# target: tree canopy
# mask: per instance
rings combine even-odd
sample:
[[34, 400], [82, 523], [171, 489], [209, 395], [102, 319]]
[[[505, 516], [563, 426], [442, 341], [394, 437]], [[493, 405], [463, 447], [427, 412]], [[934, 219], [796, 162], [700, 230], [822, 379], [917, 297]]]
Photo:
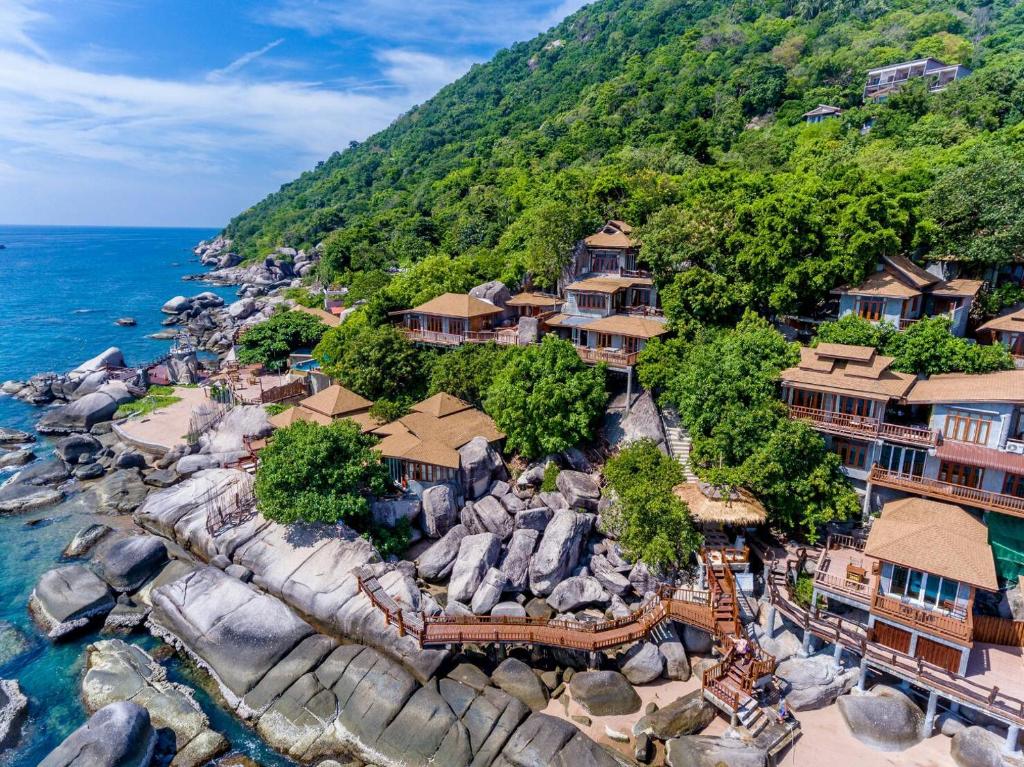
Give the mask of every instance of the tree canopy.
[[399, 330], [390, 325], [373, 326], [360, 319], [352, 318], [326, 333], [314, 352], [324, 372], [337, 380], [344, 386], [369, 399], [400, 400], [404, 398], [416, 398], [424, 393], [432, 357], [431, 353], [417, 350]]
[[324, 426], [309, 422], [299, 422], [275, 431], [273, 438], [260, 454], [260, 466], [256, 476], [255, 491], [261, 512], [269, 519], [282, 523], [313, 522], [331, 523], [342, 521], [363, 531], [368, 527], [369, 511], [368, 494], [384, 495], [392, 488], [388, 471], [373, 448], [377, 438], [362, 434], [358, 425], [345, 418]]
[[240, 362], [244, 364], [261, 364], [270, 370], [280, 370], [286, 365], [289, 354], [298, 349], [315, 347], [329, 328], [318, 318], [302, 311], [277, 311], [268, 319], [253, 326], [242, 333], [237, 355]]
[[507, 436], [506, 448], [530, 459], [559, 452], [591, 439], [604, 410], [607, 397], [604, 366], [590, 367], [583, 363], [572, 344], [548, 334], [540, 344], [529, 346], [512, 355], [506, 365], [495, 377], [484, 400], [485, 410]]
[[432, 365], [429, 381], [429, 395], [446, 392], [478, 407], [482, 406], [485, 398], [495, 378], [509, 361], [510, 357], [519, 351], [517, 347], [500, 346], [493, 343], [484, 344], [466, 344], [439, 355]]

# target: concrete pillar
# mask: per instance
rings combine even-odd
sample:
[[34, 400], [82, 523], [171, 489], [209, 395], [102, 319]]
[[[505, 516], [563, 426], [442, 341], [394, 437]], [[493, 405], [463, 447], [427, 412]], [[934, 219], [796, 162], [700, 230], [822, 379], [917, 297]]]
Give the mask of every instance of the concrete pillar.
[[805, 656], [809, 655], [811, 646], [812, 634], [808, 628], [804, 628], [801, 649], [801, 653]]
[[774, 637], [775, 624], [777, 616], [776, 613], [776, 606], [770, 603], [768, 612], [766, 633], [769, 639], [773, 639]]
[[1016, 756], [1020, 754], [1018, 746], [1018, 741], [1020, 730], [1019, 726], [1015, 725], [1010, 725], [1007, 734], [1003, 749], [1003, 753], [1007, 755]]
[[872, 483], [867, 481], [866, 485], [863, 505], [862, 510], [862, 518], [865, 522], [869, 519], [871, 506]]
[[630, 412], [632, 399], [632, 367], [627, 366], [627, 389], [626, 412]]
[[862, 658], [860, 663], [858, 680], [856, 689], [861, 692], [865, 691], [866, 680], [868, 668], [867, 660], [866, 658]]
[[838, 640], [834, 646], [833, 657], [833, 661], [834, 665], [837, 669], [841, 667], [841, 658], [843, 650], [842, 644]]
[[922, 728], [922, 737], [927, 738], [931, 736], [933, 731], [938, 699], [938, 694], [934, 691], [930, 691], [928, 699], [926, 713]]

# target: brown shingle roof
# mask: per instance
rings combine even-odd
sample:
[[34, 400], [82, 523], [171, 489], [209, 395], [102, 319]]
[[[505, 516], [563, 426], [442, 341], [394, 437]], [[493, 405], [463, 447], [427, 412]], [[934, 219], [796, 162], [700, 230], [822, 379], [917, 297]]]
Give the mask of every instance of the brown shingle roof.
[[585, 244], [591, 247], [600, 248], [630, 248], [636, 244], [629, 235], [632, 233], [632, 226], [621, 221], [610, 220], [599, 231], [585, 239]]
[[919, 289], [924, 290], [943, 281], [937, 276], [932, 274], [904, 256], [896, 255], [884, 257], [884, 261], [906, 279], [910, 284]]
[[412, 311], [425, 314], [468, 319], [474, 317], [491, 315], [501, 313], [503, 309], [493, 304], [466, 294], [456, 293], [446, 293], [416, 307]]
[[564, 299], [554, 296], [539, 293], [529, 292], [524, 292], [514, 296], [506, 302], [506, 306], [526, 306], [555, 307], [564, 303]]
[[444, 392], [441, 392], [411, 407], [411, 410], [428, 414], [436, 418], [441, 418], [470, 408], [471, 406], [462, 400]]
[[305, 313], [317, 317], [326, 325], [330, 327], [335, 327], [339, 326], [341, 322], [341, 318], [322, 309], [315, 307], [307, 307], [300, 304], [297, 304], [292, 307], [293, 310]]
[[274, 416], [270, 417], [269, 422], [275, 429], [289, 426], [299, 421], [305, 421], [317, 423], [321, 425], [328, 425], [333, 422], [331, 418], [322, 414], [304, 408], [300, 406], [293, 406]]
[[956, 297], [972, 297], [977, 295], [984, 283], [980, 280], [962, 279], [955, 279], [936, 286], [930, 292], [934, 295]]
[[601, 318], [582, 326], [587, 330], [605, 333], [622, 335], [636, 338], [647, 339], [665, 334], [668, 330], [664, 322], [648, 318], [626, 316], [622, 315], [614, 315], [607, 317]]
[[306, 409], [317, 412], [332, 418], [346, 414], [369, 409], [373, 403], [339, 384], [334, 384], [303, 400], [299, 404]]
[[959, 506], [915, 497], [890, 502], [885, 505], [879, 518], [873, 522], [864, 553], [868, 556], [957, 580], [988, 590], [998, 590], [998, 583], [986, 526]]
[[978, 328], [979, 331], [995, 331], [1018, 332], [1024, 331], [1024, 306], [1002, 315], [994, 318], [985, 323]]
[[907, 396], [907, 401], [912, 404], [955, 403], [960, 402], [989, 403], [1005, 402], [1012, 403], [1024, 403], [1024, 370], [1009, 370], [982, 374], [957, 373], [934, 375], [928, 379], [917, 382]]
[[781, 374], [782, 381], [797, 388], [828, 391], [846, 395], [874, 398], [902, 398], [911, 388], [915, 379], [915, 375], [889, 370], [893, 358], [878, 355], [871, 347], [857, 347], [835, 344], [823, 344], [815, 349], [801, 348], [801, 359], [797, 366], [784, 370]]
[[564, 290], [573, 291], [607, 293], [612, 294], [631, 287], [648, 287], [654, 284], [652, 278], [601, 276], [588, 278], [569, 284]]
[[802, 115], [804, 117], [823, 115], [837, 115], [842, 113], [842, 109], [831, 105], [822, 104], [818, 104], [818, 106]]
[[875, 297], [904, 298], [910, 298], [921, 295], [921, 291], [907, 284], [887, 266], [883, 270], [874, 272], [863, 282], [856, 286], [842, 286], [831, 291], [838, 294], [845, 293], [856, 295]]

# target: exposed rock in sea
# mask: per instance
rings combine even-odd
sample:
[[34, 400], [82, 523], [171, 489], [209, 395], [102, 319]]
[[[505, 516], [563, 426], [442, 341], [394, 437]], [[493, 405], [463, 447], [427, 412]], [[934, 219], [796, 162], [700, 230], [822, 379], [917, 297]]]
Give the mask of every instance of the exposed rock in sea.
[[133, 702], [117, 702], [104, 707], [92, 715], [89, 720], [70, 735], [40, 763], [39, 767], [149, 767], [153, 758], [158, 736], [151, 723], [149, 714], [145, 708]]
[[0, 755], [15, 746], [19, 739], [27, 710], [27, 698], [22, 694], [17, 680], [0, 679]]
[[65, 557], [74, 558], [83, 556], [91, 550], [97, 543], [112, 531], [110, 527], [100, 524], [91, 524], [78, 532], [71, 541], [65, 548], [62, 554]]
[[15, 444], [30, 443], [35, 441], [35, 437], [29, 433], [21, 430], [5, 427], [0, 427], [0, 444], [6, 445]]
[[95, 642], [87, 648], [86, 672], [82, 680], [82, 696], [88, 711], [96, 711], [112, 703], [130, 700], [148, 710], [151, 724], [158, 729], [169, 729], [174, 735], [174, 765], [182, 767], [200, 767], [228, 749], [229, 745], [223, 735], [212, 730], [208, 719], [194, 699], [191, 689], [167, 680], [166, 670], [142, 649], [118, 639]]
[[168, 560], [166, 544], [159, 537], [151, 535], [132, 535], [103, 543], [99, 546], [93, 559], [99, 576], [105, 580], [116, 592], [132, 592], [137, 590], [155, 574]]
[[114, 606], [114, 600], [106, 584], [88, 569], [80, 565], [69, 565], [50, 570], [42, 575], [30, 597], [29, 605], [31, 613], [50, 639], [59, 640], [85, 628], [93, 622], [105, 616]]
[[36, 456], [32, 450], [27, 448], [20, 449], [3, 452], [0, 452], [0, 469], [12, 468], [22, 466], [35, 460]]

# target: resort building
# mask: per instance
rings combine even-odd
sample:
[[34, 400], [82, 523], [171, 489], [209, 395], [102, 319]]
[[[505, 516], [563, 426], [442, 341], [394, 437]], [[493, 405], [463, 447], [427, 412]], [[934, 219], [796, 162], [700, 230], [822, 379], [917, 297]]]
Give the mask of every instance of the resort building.
[[574, 259], [573, 275], [595, 274], [629, 276], [650, 276], [647, 272], [638, 269], [637, 260], [639, 252], [639, 243], [632, 238], [633, 228], [626, 222], [610, 219], [601, 229], [583, 240], [582, 247], [577, 248]]
[[511, 297], [504, 305], [513, 311], [516, 318], [541, 318], [559, 311], [565, 300], [557, 296], [536, 292], [524, 292]]
[[410, 340], [414, 342], [447, 347], [460, 345], [469, 342], [481, 342], [495, 340], [495, 331], [507, 309], [484, 300], [464, 293], [445, 293], [414, 308], [392, 313], [403, 318], [402, 328]]
[[782, 398], [788, 406], [790, 417], [807, 421], [824, 436], [829, 447], [839, 454], [846, 474], [862, 488], [874, 464], [903, 469], [906, 463], [920, 463], [925, 453], [935, 445], [935, 434], [923, 423], [916, 422], [913, 414], [901, 404], [914, 385], [915, 375], [891, 370], [892, 358], [881, 355], [873, 348], [838, 344], [821, 344], [815, 348], [801, 348], [801, 359], [797, 365], [782, 372]]
[[[957, 505], [918, 498], [909, 498], [888, 502], [872, 525], [867, 539], [842, 536], [831, 537], [819, 559], [814, 578], [814, 603], [824, 600], [829, 611], [833, 603], [844, 605], [843, 618], [866, 627], [868, 641], [959, 675], [983, 675], [988, 659], [978, 656], [972, 665], [972, 651], [977, 640], [974, 607], [978, 590], [998, 592], [998, 582], [985, 524]], [[1008, 647], [1004, 653], [1008, 658], [1012, 655]]]
[[298, 421], [307, 421], [327, 425], [338, 419], [346, 418], [355, 421], [363, 431], [369, 431], [381, 424], [368, 413], [373, 403], [339, 384], [333, 384], [315, 394], [300, 401], [294, 406], [270, 418], [270, 424], [276, 428], [288, 426]]
[[490, 417], [461, 400], [448, 394], [440, 393], [413, 406], [409, 414], [391, 423], [373, 429], [371, 433], [382, 437], [376, 448], [381, 454], [395, 483], [407, 491], [419, 496], [430, 486], [448, 482], [459, 489], [462, 485], [460, 449], [476, 437], [482, 437], [496, 447], [505, 437]]
[[832, 118], [838, 118], [842, 113], [843, 109], [831, 105], [819, 104], [818, 106], [802, 115], [806, 123], [811, 124], [819, 123]]
[[966, 67], [959, 64], [947, 64], [937, 59], [929, 57], [885, 66], [868, 71], [864, 93], [864, 100], [880, 101], [897, 91], [907, 82], [914, 79], [923, 78], [927, 80], [929, 91], [934, 93], [943, 90], [952, 82], [967, 76], [972, 72]]
[[735, 572], [738, 586], [744, 593], [752, 593], [754, 584], [750, 569], [750, 556], [749, 535], [767, 521], [767, 512], [762, 503], [748, 491], [742, 488], [728, 492], [706, 483], [697, 481], [680, 484], [673, 489], [674, 494], [687, 504], [691, 516], [704, 538], [704, 545], [698, 554], [698, 564], [702, 567], [706, 564], [726, 566]]
[[981, 325], [977, 330], [978, 338], [984, 342], [1003, 344], [1014, 358], [1019, 368], [1024, 364], [1024, 308], [1018, 307]]
[[839, 297], [839, 317], [853, 314], [874, 323], [887, 322], [902, 331], [923, 317], [945, 316], [950, 319], [952, 332], [959, 337], [966, 334], [969, 316], [975, 299], [983, 284], [977, 280], [957, 279], [946, 281], [922, 268], [903, 256], [891, 256], [884, 259], [864, 282], [856, 286], [840, 286], [831, 292]]

